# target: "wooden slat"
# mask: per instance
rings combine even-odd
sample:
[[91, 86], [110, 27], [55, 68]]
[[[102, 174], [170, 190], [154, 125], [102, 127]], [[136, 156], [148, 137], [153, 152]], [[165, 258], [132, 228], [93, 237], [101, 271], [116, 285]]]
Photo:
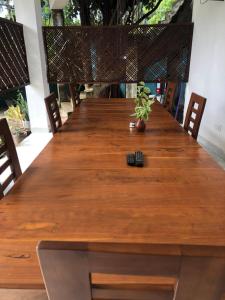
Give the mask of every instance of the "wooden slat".
[[0, 167], [0, 174], [4, 172], [11, 164], [11, 160], [9, 159], [7, 159]]
[[114, 299], [123, 300], [172, 300], [173, 298], [173, 294], [175, 294], [171, 291], [166, 291], [160, 290], [162, 291], [154, 290], [143, 290], [139, 291], [133, 290], [124, 290], [104, 289], [92, 289], [92, 298], [100, 300], [101, 299], [110, 300]]
[[198, 113], [198, 110], [193, 107], [192, 107], [191, 111], [196, 114]]
[[95, 273], [91, 273], [91, 280], [92, 288], [101, 289], [120, 289], [118, 290], [127, 289], [148, 289], [146, 290], [153, 289], [174, 290], [174, 288], [177, 282], [177, 278], [169, 277], [144, 276], [124, 275]]
[[4, 190], [5, 190], [12, 181], [15, 180], [15, 177], [13, 173], [12, 172], [2, 184], [3, 191]]
[[51, 109], [53, 114], [58, 112], [57, 107], [55, 105], [52, 109], [52, 106]]
[[1, 146], [0, 149], [0, 156], [7, 151], [6, 145], [5, 144]]

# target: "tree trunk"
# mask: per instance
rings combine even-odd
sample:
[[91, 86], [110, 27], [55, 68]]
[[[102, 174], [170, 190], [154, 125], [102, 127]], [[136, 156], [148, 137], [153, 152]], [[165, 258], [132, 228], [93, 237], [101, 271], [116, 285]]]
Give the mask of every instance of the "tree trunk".
[[[63, 9], [52, 9], [52, 13], [53, 23], [54, 26], [64, 26], [64, 14]], [[59, 98], [60, 106], [62, 100], [67, 100], [68, 98], [68, 97], [65, 91], [65, 85], [63, 84], [57, 84], [58, 98]]]
[[90, 17], [89, 0], [79, 0], [80, 9], [80, 13], [81, 25], [91, 25], [90, 18]]
[[118, 14], [116, 1], [115, 1], [111, 3], [109, 2], [111, 1], [105, 0], [103, 2], [102, 8], [103, 20], [103, 25], [116, 25], [117, 23], [117, 14]]
[[64, 26], [64, 16], [63, 9], [52, 9], [52, 13], [53, 23], [54, 26]]

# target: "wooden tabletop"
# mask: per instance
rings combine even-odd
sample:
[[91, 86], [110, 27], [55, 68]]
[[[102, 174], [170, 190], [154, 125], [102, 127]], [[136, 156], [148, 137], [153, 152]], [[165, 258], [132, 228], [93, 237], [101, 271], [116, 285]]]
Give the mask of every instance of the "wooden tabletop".
[[[122, 99], [87, 99], [77, 110], [18, 181], [12, 190], [0, 203], [0, 270], [0, 287], [42, 287], [42, 281], [35, 253], [35, 248], [39, 240], [62, 240], [108, 242], [157, 245], [171, 245], [175, 249], [184, 246], [225, 246], [225, 173], [196, 142], [180, 126], [159, 103], [155, 103], [144, 134], [129, 129], [130, 115], [133, 111], [133, 101]], [[126, 153], [142, 150], [145, 156], [145, 168], [128, 167], [126, 163]]]

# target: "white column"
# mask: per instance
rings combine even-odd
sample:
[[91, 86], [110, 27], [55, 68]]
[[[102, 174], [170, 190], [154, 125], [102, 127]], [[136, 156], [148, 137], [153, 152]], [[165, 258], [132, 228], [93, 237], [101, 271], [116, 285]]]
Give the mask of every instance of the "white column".
[[16, 20], [24, 25], [24, 33], [27, 56], [29, 70], [30, 80], [31, 84], [26, 87], [26, 91], [30, 118], [32, 131], [41, 130], [48, 131], [48, 120], [44, 100], [45, 97], [49, 95], [49, 86], [47, 81], [46, 70], [46, 66], [44, 50], [42, 31], [42, 27], [41, 8], [40, 0], [31, 0], [27, 1], [21, 0], [14, 0], [16, 17]]

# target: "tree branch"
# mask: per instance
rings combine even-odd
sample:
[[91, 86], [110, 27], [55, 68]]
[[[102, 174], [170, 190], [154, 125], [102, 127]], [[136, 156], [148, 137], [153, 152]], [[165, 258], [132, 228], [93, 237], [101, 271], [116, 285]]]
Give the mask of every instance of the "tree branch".
[[155, 12], [163, 0], [159, 0], [153, 9], [151, 10], [140, 18], [135, 24], [136, 25], [140, 24], [140, 23], [154, 12]]
[[113, 23], [114, 25], [114, 20], [116, 16], [116, 14], [118, 14], [117, 8], [116, 8], [113, 13], [109, 23], [108, 25], [111, 26]]
[[132, 9], [129, 9], [128, 15], [125, 22], [126, 26], [130, 21], [131, 13], [132, 13]]

